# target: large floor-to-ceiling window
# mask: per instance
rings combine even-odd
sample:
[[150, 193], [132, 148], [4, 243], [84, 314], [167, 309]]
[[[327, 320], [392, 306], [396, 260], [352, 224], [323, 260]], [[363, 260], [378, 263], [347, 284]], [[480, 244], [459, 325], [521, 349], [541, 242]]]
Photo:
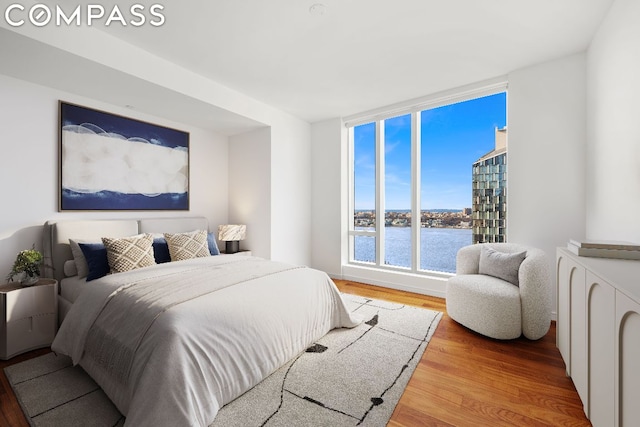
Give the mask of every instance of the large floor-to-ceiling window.
[[504, 87], [487, 94], [454, 98], [448, 102], [440, 100], [432, 105], [411, 106], [400, 113], [379, 114], [374, 118], [348, 124], [351, 160], [350, 246], [350, 262], [398, 271], [455, 273], [455, 257], [459, 248], [473, 243], [491, 241], [506, 241], [506, 178], [507, 133], [506, 112], [507, 95]]

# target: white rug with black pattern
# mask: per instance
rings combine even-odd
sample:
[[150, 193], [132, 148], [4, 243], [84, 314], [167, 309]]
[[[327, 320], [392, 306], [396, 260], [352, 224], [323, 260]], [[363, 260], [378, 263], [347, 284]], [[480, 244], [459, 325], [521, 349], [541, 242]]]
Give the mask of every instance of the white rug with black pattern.
[[[258, 385], [221, 409], [211, 427], [256, 426], [386, 426], [403, 392], [442, 316], [439, 312], [351, 295], [342, 294], [350, 309], [364, 318], [365, 322], [353, 329], [338, 329], [330, 332]], [[33, 426], [121, 426], [125, 419], [111, 403], [101, 390], [80, 367], [71, 367], [68, 358], [52, 353], [5, 368], [5, 372], [28, 419]]]

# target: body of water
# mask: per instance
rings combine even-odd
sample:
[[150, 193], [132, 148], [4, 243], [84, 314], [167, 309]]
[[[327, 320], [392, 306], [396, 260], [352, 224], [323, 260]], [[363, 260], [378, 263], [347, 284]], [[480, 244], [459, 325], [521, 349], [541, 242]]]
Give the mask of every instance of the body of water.
[[[457, 251], [462, 247], [472, 244], [472, 229], [439, 228], [420, 228], [420, 269], [455, 273], [456, 257]], [[385, 227], [385, 265], [411, 268], [411, 227]], [[355, 261], [375, 262], [375, 238], [366, 236], [355, 236]], [[374, 230], [369, 228], [357, 228], [361, 230]]]

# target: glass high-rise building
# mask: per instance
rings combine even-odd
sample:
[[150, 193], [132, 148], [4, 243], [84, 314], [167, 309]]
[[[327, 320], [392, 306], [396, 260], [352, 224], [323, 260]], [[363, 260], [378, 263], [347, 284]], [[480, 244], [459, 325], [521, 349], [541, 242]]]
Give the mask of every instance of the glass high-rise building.
[[506, 201], [507, 197], [506, 188], [507, 172], [506, 174], [507, 132], [507, 128], [495, 129], [495, 149], [484, 155], [473, 164], [472, 171], [472, 223], [473, 243], [506, 242]]

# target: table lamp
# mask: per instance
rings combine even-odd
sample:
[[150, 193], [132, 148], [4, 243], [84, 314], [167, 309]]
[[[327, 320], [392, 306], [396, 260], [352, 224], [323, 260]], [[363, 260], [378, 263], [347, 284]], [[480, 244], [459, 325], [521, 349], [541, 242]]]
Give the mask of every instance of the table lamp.
[[246, 225], [229, 224], [225, 225], [219, 225], [218, 230], [218, 239], [221, 241], [225, 241], [225, 252], [228, 254], [233, 254], [239, 252], [239, 241], [245, 239], [246, 235]]

